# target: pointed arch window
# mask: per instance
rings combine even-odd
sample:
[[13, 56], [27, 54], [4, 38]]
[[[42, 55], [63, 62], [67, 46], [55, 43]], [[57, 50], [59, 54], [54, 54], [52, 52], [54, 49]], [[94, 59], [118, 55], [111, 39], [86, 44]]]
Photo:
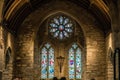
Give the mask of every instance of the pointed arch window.
[[49, 27], [49, 31], [51, 35], [55, 38], [62, 40], [66, 38], [68, 38], [72, 35], [73, 31], [73, 27], [74, 25], [72, 21], [72, 19], [71, 21], [68, 17], [61, 15], [59, 16], [57, 16], [51, 19], [48, 25]]
[[44, 44], [41, 50], [41, 78], [44, 79], [50, 79], [54, 77], [54, 50], [50, 44], [49, 43], [45, 43], [47, 44]]
[[69, 57], [68, 61], [69, 67], [68, 74], [69, 72], [69, 79], [81, 79], [82, 71], [81, 58], [81, 50], [77, 44], [75, 42], [71, 47], [68, 52], [69, 53]]
[[9, 47], [6, 52], [5, 59], [5, 68], [6, 70], [7, 66], [10, 62], [11, 56], [11, 52], [12, 52], [10, 47]]

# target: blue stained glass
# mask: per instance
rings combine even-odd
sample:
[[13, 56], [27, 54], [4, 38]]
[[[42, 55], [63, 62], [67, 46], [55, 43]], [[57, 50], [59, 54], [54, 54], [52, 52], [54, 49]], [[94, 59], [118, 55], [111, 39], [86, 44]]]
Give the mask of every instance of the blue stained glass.
[[63, 32], [66, 37], [69, 37], [68, 33], [64, 31]]
[[49, 31], [52, 32], [54, 32], [58, 29], [54, 28], [53, 28]]
[[69, 77], [70, 79], [74, 79], [74, 73], [75, 75], [74, 68], [74, 50], [71, 48], [69, 51]]
[[73, 31], [69, 28], [64, 29], [68, 32], [72, 32]]
[[49, 48], [50, 46], [51, 45], [47, 43], [46, 45], [45, 43], [46, 48]]
[[64, 17], [60, 16], [60, 24], [64, 23], [63, 22], [63, 18]]
[[50, 48], [49, 51], [50, 54], [53, 54], [54, 53], [54, 49], [52, 48]]
[[82, 70], [81, 69], [82, 65], [81, 67], [81, 51], [77, 44], [75, 42], [69, 50], [69, 79], [81, 79]]
[[57, 25], [53, 23], [51, 23], [50, 26], [54, 28], [55, 27], [57, 27]]
[[49, 53], [49, 78], [53, 78], [54, 76], [54, 54], [53, 56], [54, 52], [53, 48], [50, 48], [49, 51], [50, 55]]
[[75, 42], [72, 46], [75, 50], [78, 46]]
[[63, 24], [66, 25], [69, 21], [69, 19], [67, 18], [65, 19]]
[[[66, 38], [70, 37], [72, 32], [73, 32], [73, 26], [72, 21], [68, 18], [64, 16], [58, 16], [54, 18], [50, 21], [49, 28], [49, 32], [52, 33], [50, 34], [56, 38], [61, 40]], [[58, 33], [58, 31], [59, 31], [59, 32]]]
[[63, 39], [63, 34], [64, 33], [60, 32], [59, 37], [61, 39]]
[[54, 37], [57, 37], [59, 33], [59, 31], [57, 31], [54, 35]]
[[42, 54], [47, 53], [47, 51], [45, 47], [43, 47], [42, 50]]
[[80, 64], [81, 60], [81, 57], [80, 50], [81, 49], [77, 48], [76, 53], [76, 77], [77, 79], [81, 79], [81, 62]]
[[69, 51], [70, 54], [74, 54], [74, 49], [72, 47]]
[[72, 27], [72, 23], [67, 23], [69, 24], [66, 25], [64, 26], [69, 28]]
[[58, 25], [59, 25], [59, 23], [58, 19], [54, 18], [54, 22]]
[[46, 77], [47, 79], [47, 56], [46, 52], [47, 54], [47, 49], [44, 47], [42, 50], [42, 54], [41, 67], [41, 78], [45, 79]]
[[[54, 77], [54, 50], [49, 43], [45, 43], [47, 44], [44, 44], [44, 46], [41, 50], [41, 57], [42, 55], [41, 62], [41, 77], [42, 79], [46, 79], [49, 78], [50, 79]], [[49, 55], [48, 56], [48, 54], [49, 54]]]

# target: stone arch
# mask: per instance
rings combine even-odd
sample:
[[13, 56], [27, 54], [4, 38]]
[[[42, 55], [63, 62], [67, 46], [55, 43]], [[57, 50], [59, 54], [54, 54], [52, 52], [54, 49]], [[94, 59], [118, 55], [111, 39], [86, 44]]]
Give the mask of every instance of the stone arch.
[[[100, 76], [97, 74], [99, 74], [98, 72], [102, 73], [106, 73], [105, 72], [105, 67], [102, 67], [103, 72], [102, 70], [101, 72], [100, 69], [94, 70], [88, 68], [91, 67], [99, 67], [99, 63], [98, 65], [97, 62], [101, 61], [101, 65], [104, 65], [105, 57], [105, 51], [104, 46], [105, 48], [104, 41], [104, 31], [98, 28], [103, 25], [98, 24], [97, 20], [91, 14], [87, 13], [87, 11], [79, 7], [78, 9], [77, 6], [74, 5], [74, 9], [67, 9], [70, 8], [71, 4], [69, 4], [69, 7], [64, 7], [64, 9], [60, 7], [55, 7], [55, 5], [52, 11], [50, 6], [50, 8], [47, 8], [51, 5], [46, 5], [32, 13], [27, 17], [26, 18], [19, 29], [18, 32], [17, 37], [18, 35], [18, 40], [20, 40], [20, 42], [23, 42], [22, 45], [19, 43], [17, 44], [19, 45], [18, 48], [20, 47], [22, 51], [22, 48], [25, 48], [24, 44], [27, 44], [27, 47], [32, 46], [34, 46], [33, 47], [29, 49], [33, 52], [29, 52], [26, 50], [20, 53], [24, 54], [26, 51], [27, 55], [31, 53], [32, 53], [32, 56], [30, 56], [30, 59], [34, 57], [35, 60], [37, 60], [39, 59], [39, 57], [35, 55], [39, 53], [39, 45], [37, 45], [42, 43], [44, 39], [42, 34], [41, 36], [39, 32], [43, 33], [41, 34], [45, 33], [45, 30], [42, 29], [44, 23], [47, 18], [48, 16], [49, 18], [49, 14], [56, 12], [56, 13], [60, 11], [71, 14], [71, 16], [74, 16], [74, 19], [81, 25], [78, 27], [81, 27], [84, 33], [85, 41], [85, 50], [86, 56], [85, 54], [86, 60], [86, 70], [88, 70], [89, 71], [85, 71], [84, 74], [85, 75], [87, 75], [87, 78], [86, 79], [90, 77], [90, 78], [94, 76]], [[39, 63], [36, 61], [34, 63], [34, 60], [31, 64], [35, 67], [34, 68], [39, 70], [39, 66], [35, 64]], [[39, 74], [39, 72], [36, 72], [36, 74], [37, 77], [36, 80], [39, 76], [37, 74]], [[102, 63], [101, 60], [102, 56], [103, 58]], [[94, 74], [90, 73], [93, 72], [92, 71], [96, 73]], [[106, 76], [102, 76], [102, 80], [104, 77]], [[29, 63], [29, 60], [28, 62], [25, 63]], [[33, 75], [30, 73], [29, 73], [29, 74]], [[27, 41], [26, 43], [24, 42]], [[98, 58], [95, 57], [97, 56]], [[39, 19], [38, 17], [39, 15]], [[62, 9], [64, 10], [61, 10]]]
[[[55, 13], [53, 12], [53, 14], [46, 17], [45, 17], [45, 20], [43, 19], [42, 23], [39, 24], [40, 27], [39, 28], [37, 32], [37, 35], [35, 40], [35, 45], [34, 46], [37, 48], [35, 45], [39, 46], [42, 45], [43, 43], [47, 42], [47, 41], [50, 42], [51, 44], [53, 44], [54, 47], [57, 47], [55, 46], [56, 45], [56, 42], [55, 41], [51, 41], [50, 39], [43, 39], [43, 36], [46, 35], [46, 33], [45, 30], [43, 32], [42, 27], [45, 29], [46, 29], [47, 26], [46, 26], [47, 21], [52, 16], [52, 17], [59, 14], [63, 14], [69, 17], [71, 17], [71, 19], [73, 19], [74, 20], [71, 16], [66, 14], [66, 13], [62, 12], [61, 11], [59, 12], [59, 11], [58, 12], [55, 12]], [[81, 46], [82, 47], [85, 48], [84, 38], [85, 39], [84, 36], [82, 29], [80, 28], [80, 33], [81, 33], [81, 35], [83, 37], [83, 39], [80, 40], [83, 41], [83, 43], [84, 45]], [[35, 51], [35, 54], [34, 57], [37, 56], [38, 53], [39, 53], [39, 50]], [[81, 26], [77, 23], [77, 21], [75, 20], [77, 26]], [[79, 43], [79, 41], [77, 41], [77, 39], [75, 40], [71, 41], [74, 42], [74, 41], [77, 41]], [[42, 33], [42, 36], [40, 37], [40, 34]], [[69, 43], [67, 43], [67, 45], [70, 43], [70, 44], [72, 44], [69, 42]], [[40, 40], [43, 39], [43, 41]], [[34, 62], [37, 63], [37, 61]], [[86, 51], [83, 51], [86, 52]], [[43, 26], [41, 27], [41, 26]], [[36, 41], [36, 40], [38, 40]], [[44, 40], [46, 40], [44, 41]], [[40, 44], [38, 45], [38, 44]], [[37, 58], [39, 58], [37, 57]], [[85, 59], [84, 60], [85, 61]], [[41, 41], [41, 42], [40, 42]], [[37, 42], [37, 43], [36, 43]], [[56, 49], [55, 49], [56, 50]], [[85, 63], [85, 62], [84, 62]], [[38, 74], [39, 74], [39, 73]]]

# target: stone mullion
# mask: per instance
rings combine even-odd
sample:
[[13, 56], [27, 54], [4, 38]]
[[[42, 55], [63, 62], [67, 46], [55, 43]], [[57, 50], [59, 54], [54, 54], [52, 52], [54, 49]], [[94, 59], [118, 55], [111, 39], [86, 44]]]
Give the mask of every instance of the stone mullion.
[[3, 33], [2, 35], [3, 31], [2, 26], [1, 20], [2, 22], [2, 11], [4, 0], [0, 0], [0, 56], [1, 54], [0, 59], [0, 65], [1, 63], [0, 67], [0, 71], [3, 71], [3, 64], [4, 60], [3, 62], [4, 58], [4, 54], [3, 56], [4, 53], [4, 50], [3, 45], [4, 47], [3, 40]]
[[119, 17], [118, 24], [119, 22], [118, 28], [119, 32], [118, 33], [118, 39], [119, 37], [118, 41], [119, 42], [118, 45], [119, 49], [120, 47], [120, 7], [119, 3], [120, 5], [120, 0], [118, 0], [118, 8], [119, 14], [118, 12]]
[[111, 4], [110, 8], [111, 14], [111, 24], [113, 36], [113, 47], [114, 49], [118, 47], [118, 41], [119, 43], [118, 38], [118, 34], [120, 29], [119, 22], [119, 10], [118, 6], [112, 3]]
[[1, 46], [0, 51], [0, 56], [1, 54], [0, 59], [0, 65], [1, 63], [0, 67], [0, 71], [4, 70], [3, 69], [3, 64], [4, 60], [3, 62], [4, 57], [3, 53], [4, 55], [4, 50], [3, 45], [4, 47], [3, 40], [3, 33], [2, 35], [3, 31], [2, 26], [2, 21], [1, 23], [2, 19], [2, 11], [4, 0], [0, 0], [0, 48]]

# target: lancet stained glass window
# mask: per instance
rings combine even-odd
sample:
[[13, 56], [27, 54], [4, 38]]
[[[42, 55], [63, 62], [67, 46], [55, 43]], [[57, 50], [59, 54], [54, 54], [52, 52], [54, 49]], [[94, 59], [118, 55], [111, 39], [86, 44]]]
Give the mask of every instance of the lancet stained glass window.
[[81, 50], [77, 44], [75, 42], [69, 50], [68, 53], [69, 53], [69, 57], [68, 62], [69, 60], [68, 64], [69, 62], [69, 72], [68, 70], [69, 74], [69, 79], [81, 79], [82, 70], [81, 69]]
[[73, 25], [74, 27], [73, 23], [68, 17], [64, 16], [57, 16], [55, 17], [50, 20], [49, 27], [49, 31], [53, 37], [54, 37], [61, 40], [67, 38], [71, 36], [73, 32]]
[[44, 44], [44, 45], [41, 50], [41, 78], [44, 79], [50, 79], [54, 77], [54, 50], [49, 43], [48, 43]]

